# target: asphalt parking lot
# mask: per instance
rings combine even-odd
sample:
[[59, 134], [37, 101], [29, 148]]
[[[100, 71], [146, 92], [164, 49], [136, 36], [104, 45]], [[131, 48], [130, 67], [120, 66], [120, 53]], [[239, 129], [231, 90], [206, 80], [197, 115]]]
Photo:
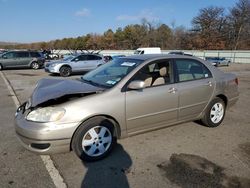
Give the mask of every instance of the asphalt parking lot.
[[[65, 184], [69, 187], [109, 187], [130, 188], [187, 187], [250, 187], [250, 84], [250, 64], [233, 64], [229, 67], [220, 67], [223, 71], [232, 72], [238, 75], [239, 81], [240, 98], [237, 104], [228, 110], [222, 125], [216, 128], [208, 128], [193, 122], [186, 123], [147, 133], [135, 136], [118, 141], [118, 145], [114, 150], [112, 154], [103, 160], [92, 163], [86, 163], [79, 160], [73, 152], [61, 154], [51, 155], [51, 159], [62, 177]], [[19, 143], [15, 136], [14, 127], [14, 115], [16, 108], [12, 98], [2, 77], [0, 77], [0, 89], [1, 93], [0, 102], [0, 131], [1, 135], [0, 140], [0, 187], [55, 187], [55, 186], [40, 156], [25, 150]], [[62, 78], [49, 75], [42, 70], [33, 70], [26, 69], [22, 70], [6, 70], [2, 71], [3, 75], [8, 81], [20, 102], [24, 102], [31, 94], [38, 80], [45, 77]], [[75, 75], [66, 79], [75, 79], [81, 75]], [[202, 164], [200, 168], [196, 166]]]

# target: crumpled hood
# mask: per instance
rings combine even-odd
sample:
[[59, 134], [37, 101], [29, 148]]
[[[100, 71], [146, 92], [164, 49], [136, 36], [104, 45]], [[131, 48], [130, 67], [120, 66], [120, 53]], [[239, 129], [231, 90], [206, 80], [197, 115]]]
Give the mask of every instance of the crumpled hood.
[[98, 87], [79, 81], [75, 80], [57, 79], [50, 79], [44, 78], [39, 81], [31, 97], [31, 107], [34, 107], [40, 104], [49, 100], [58, 98], [62, 97], [66, 95], [74, 94], [78, 94], [91, 93], [106, 90], [103, 88]]

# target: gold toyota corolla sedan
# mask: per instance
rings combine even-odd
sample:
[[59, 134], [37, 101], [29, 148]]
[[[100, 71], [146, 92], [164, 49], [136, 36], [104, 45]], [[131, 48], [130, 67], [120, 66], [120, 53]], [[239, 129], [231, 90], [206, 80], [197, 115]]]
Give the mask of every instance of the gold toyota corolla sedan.
[[31, 97], [16, 110], [16, 132], [23, 146], [29, 150], [41, 154], [49, 154], [73, 150], [82, 160], [93, 161], [103, 158], [109, 153], [115, 144], [117, 139], [148, 131], [153, 130], [188, 121], [201, 120], [207, 127], [215, 127], [221, 124], [225, 115], [226, 109], [235, 103], [238, 99], [238, 79], [234, 74], [222, 72], [210, 63], [194, 57], [179, 55], [138, 55], [115, 59], [82, 76], [80, 80], [43, 79], [39, 81]]

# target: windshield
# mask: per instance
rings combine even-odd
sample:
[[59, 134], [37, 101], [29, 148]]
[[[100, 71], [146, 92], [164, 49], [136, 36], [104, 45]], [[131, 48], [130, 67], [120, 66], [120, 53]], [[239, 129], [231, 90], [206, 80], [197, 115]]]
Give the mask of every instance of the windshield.
[[100, 86], [102, 87], [111, 88], [115, 85], [121, 80], [143, 61], [142, 60], [130, 59], [122, 58], [118, 58], [114, 60], [107, 63], [88, 73], [81, 77], [82, 80], [91, 84]]
[[133, 53], [136, 54], [141, 54], [141, 51], [139, 50], [137, 50]]

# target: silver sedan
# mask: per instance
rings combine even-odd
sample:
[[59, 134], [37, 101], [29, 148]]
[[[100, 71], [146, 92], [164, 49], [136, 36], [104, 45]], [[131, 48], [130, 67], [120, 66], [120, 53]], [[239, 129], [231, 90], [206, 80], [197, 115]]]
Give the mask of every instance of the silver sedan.
[[44, 79], [39, 81], [30, 99], [18, 108], [16, 114], [16, 132], [23, 146], [31, 151], [42, 154], [48, 154], [73, 150], [82, 160], [92, 161], [101, 159], [107, 155], [116, 143], [116, 139], [130, 136], [147, 131], [153, 130], [188, 121], [200, 120], [205, 125], [209, 127], [218, 127], [224, 119], [226, 110], [238, 101], [238, 79], [234, 74], [224, 73], [209, 63], [195, 57], [178, 55], [141, 55], [121, 58], [116, 59], [86, 74], [78, 80]]
[[104, 59], [101, 55], [95, 54], [81, 54], [79, 55], [74, 55], [70, 56], [65, 59], [48, 62], [45, 65], [45, 71], [51, 73], [55, 74], [60, 74], [60, 76], [66, 77], [71, 75], [72, 73], [77, 72], [89, 71], [92, 70], [105, 63]]

